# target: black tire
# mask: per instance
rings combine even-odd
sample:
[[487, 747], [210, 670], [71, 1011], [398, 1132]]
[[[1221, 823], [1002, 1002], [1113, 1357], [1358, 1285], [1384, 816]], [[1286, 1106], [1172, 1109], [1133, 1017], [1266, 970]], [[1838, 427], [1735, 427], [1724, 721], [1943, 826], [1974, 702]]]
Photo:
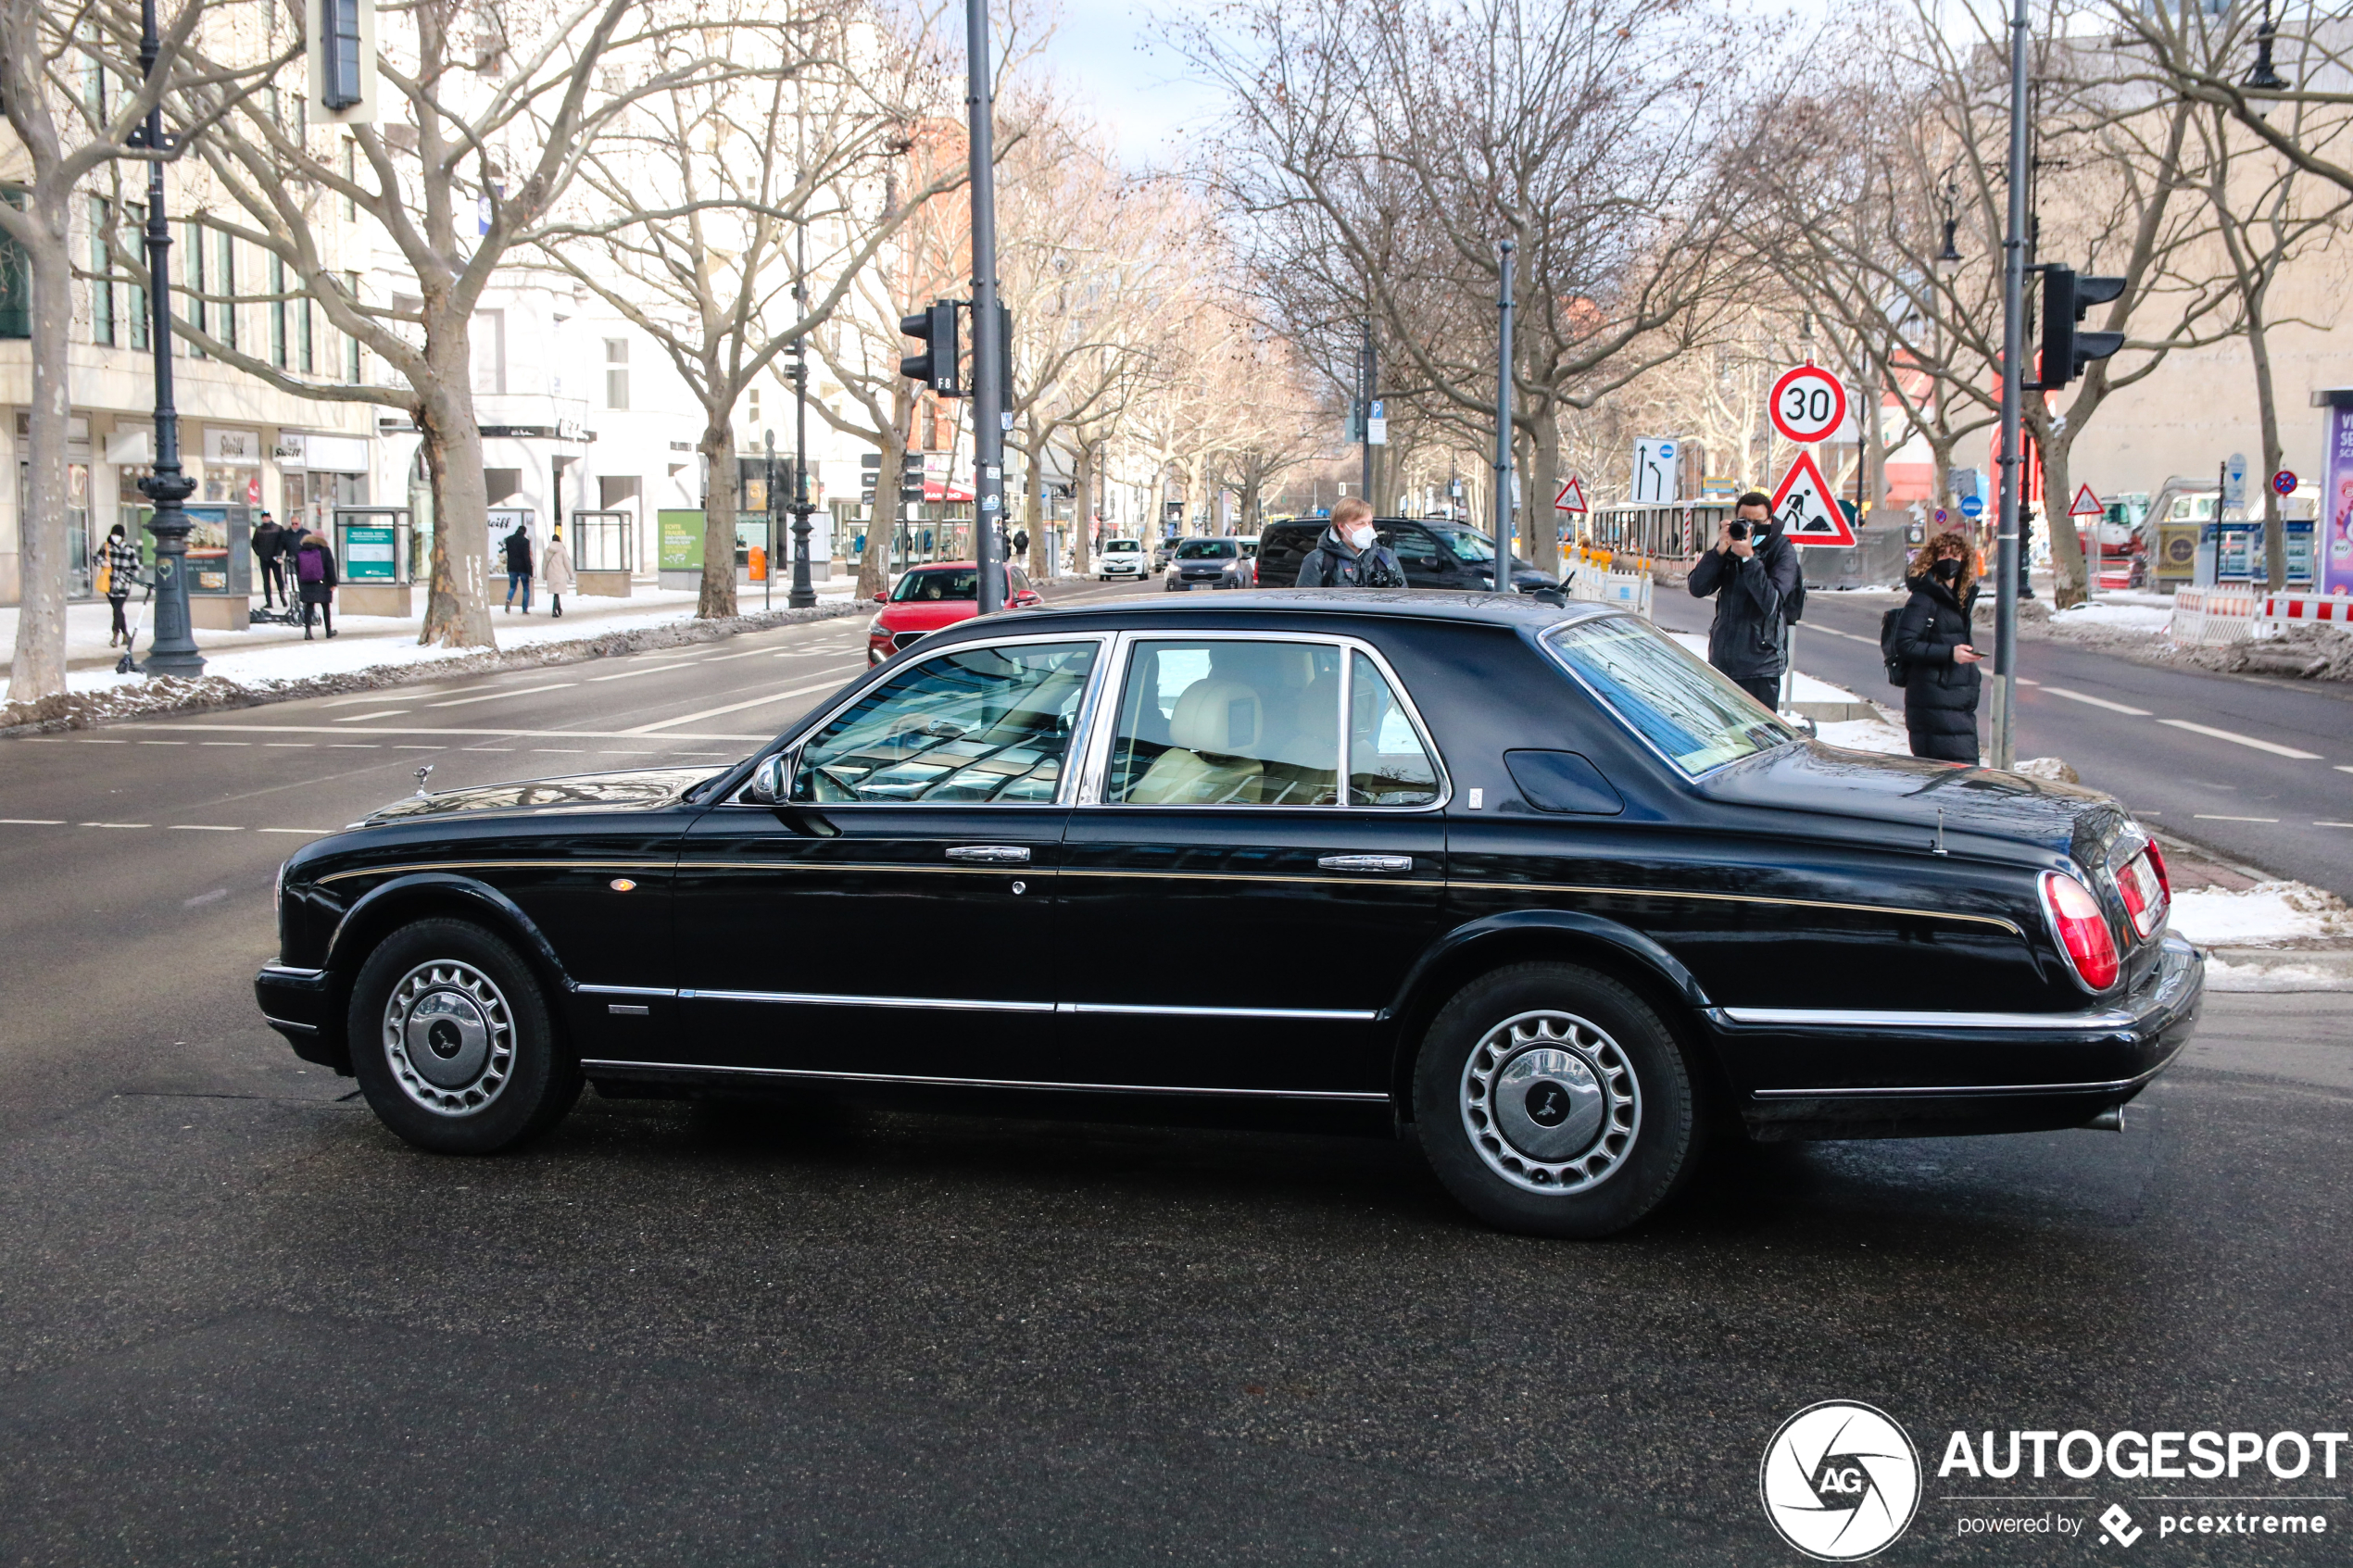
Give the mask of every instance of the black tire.
[[1448, 1191], [1481, 1220], [1504, 1230], [1551, 1237], [1600, 1238], [1635, 1224], [1668, 1198], [1696, 1166], [1705, 1126], [1693, 1073], [1673, 1036], [1640, 996], [1604, 973], [1564, 962], [1529, 962], [1500, 969], [1468, 984], [1443, 1007], [1423, 1037], [1413, 1085], [1416, 1127], [1426, 1157]]
[[451, 918], [429, 918], [399, 928], [380, 943], [362, 967], [352, 991], [346, 1023], [353, 1070], [369, 1105], [392, 1132], [416, 1147], [438, 1153], [484, 1155], [518, 1147], [558, 1123], [579, 1097], [583, 1081], [576, 1060], [558, 1043], [545, 996], [534, 973], [509, 944], [482, 926]]

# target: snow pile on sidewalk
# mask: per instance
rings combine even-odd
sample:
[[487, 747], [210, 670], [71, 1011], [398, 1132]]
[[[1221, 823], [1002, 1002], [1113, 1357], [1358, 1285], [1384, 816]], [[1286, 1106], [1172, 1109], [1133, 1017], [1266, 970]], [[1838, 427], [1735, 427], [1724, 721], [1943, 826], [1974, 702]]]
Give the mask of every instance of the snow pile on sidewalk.
[[2336, 895], [2294, 881], [2272, 881], [2234, 891], [2218, 888], [2188, 889], [2174, 894], [2170, 922], [2173, 930], [2202, 947], [2248, 947], [2353, 938], [2353, 911]]

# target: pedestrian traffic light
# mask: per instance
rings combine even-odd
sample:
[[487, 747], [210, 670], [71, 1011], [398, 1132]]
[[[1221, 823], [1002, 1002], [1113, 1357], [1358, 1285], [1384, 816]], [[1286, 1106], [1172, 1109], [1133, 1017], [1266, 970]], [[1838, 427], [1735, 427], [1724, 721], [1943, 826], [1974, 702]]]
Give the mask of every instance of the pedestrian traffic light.
[[901, 318], [900, 332], [925, 345], [921, 352], [905, 355], [900, 361], [901, 374], [923, 383], [938, 396], [963, 396], [960, 377], [960, 352], [958, 324], [959, 302], [939, 298], [925, 309]]
[[2082, 376], [2092, 361], [2110, 358], [2124, 345], [2125, 333], [2080, 331], [2078, 326], [2092, 307], [2115, 301], [2127, 286], [2124, 278], [2080, 275], [2068, 269], [2053, 266], [2044, 268], [2041, 355], [2038, 378], [2025, 384], [2035, 390], [2057, 391]]

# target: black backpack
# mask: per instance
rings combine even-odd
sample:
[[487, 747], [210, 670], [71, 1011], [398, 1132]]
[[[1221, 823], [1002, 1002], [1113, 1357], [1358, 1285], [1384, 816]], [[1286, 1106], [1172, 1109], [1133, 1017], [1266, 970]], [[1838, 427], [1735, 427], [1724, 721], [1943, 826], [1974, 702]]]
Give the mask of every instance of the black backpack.
[[1892, 686], [1902, 688], [1908, 685], [1909, 663], [1895, 653], [1902, 616], [1908, 606], [1908, 598], [1906, 604], [1892, 608], [1883, 612], [1880, 632], [1880, 644], [1888, 681]]

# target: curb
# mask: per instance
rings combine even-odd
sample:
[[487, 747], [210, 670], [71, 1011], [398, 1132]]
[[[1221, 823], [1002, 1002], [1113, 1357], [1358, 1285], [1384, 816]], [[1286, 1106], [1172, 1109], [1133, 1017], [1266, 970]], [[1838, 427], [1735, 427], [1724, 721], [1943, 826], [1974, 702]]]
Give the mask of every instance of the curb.
[[[95, 728], [105, 724], [191, 715], [486, 674], [584, 662], [590, 659], [723, 640], [746, 633], [872, 612], [873, 605], [854, 599], [800, 609], [777, 610], [715, 621], [685, 620], [663, 625], [590, 634], [578, 639], [410, 664], [377, 666], [329, 675], [245, 684], [224, 677], [157, 678], [141, 686], [61, 694], [29, 704], [0, 704], [0, 739]], [[120, 707], [126, 693], [160, 698], [149, 706]]]

